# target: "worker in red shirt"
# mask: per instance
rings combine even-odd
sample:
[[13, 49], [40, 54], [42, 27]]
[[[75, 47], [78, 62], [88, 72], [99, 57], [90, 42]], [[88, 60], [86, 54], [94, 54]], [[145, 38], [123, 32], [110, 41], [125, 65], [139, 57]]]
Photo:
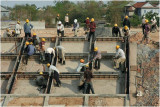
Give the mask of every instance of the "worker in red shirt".
[[93, 19], [92, 17], [91, 22], [89, 26], [90, 29], [88, 41], [89, 42], [92, 35], [92, 43], [95, 39], [95, 31], [96, 25], [94, 21], [94, 17]]
[[86, 23], [85, 28], [85, 33], [86, 35], [89, 31], [89, 27], [90, 23], [89, 18], [88, 16], [85, 21], [85, 25]]

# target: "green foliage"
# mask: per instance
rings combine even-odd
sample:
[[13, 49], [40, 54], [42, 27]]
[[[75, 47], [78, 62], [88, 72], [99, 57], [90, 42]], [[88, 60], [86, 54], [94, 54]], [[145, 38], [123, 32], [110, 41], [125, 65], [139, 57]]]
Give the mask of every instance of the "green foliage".
[[124, 10], [123, 10], [125, 5], [131, 2], [132, 1], [110, 1], [109, 3], [108, 1], [106, 15], [106, 19], [109, 24], [110, 22], [112, 27], [116, 22], [118, 25], [119, 26], [121, 26], [121, 19], [123, 15], [124, 17], [123, 12], [124, 14]]
[[149, 12], [147, 12], [145, 16], [147, 17], [145, 18], [149, 20], [149, 23], [151, 23], [151, 18], [152, 20], [153, 16], [155, 16], [158, 23], [157, 23], [159, 27], [159, 18], [157, 17], [158, 15], [158, 13], [154, 13], [151, 11]]
[[140, 25], [141, 24], [141, 20], [138, 15], [133, 15], [133, 16], [130, 20], [131, 25], [135, 27], [136, 26]]

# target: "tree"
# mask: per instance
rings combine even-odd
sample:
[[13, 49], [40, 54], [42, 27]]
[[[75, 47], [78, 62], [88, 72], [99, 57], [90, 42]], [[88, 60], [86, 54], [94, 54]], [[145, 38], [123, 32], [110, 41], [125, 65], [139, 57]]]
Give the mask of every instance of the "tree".
[[157, 21], [157, 25], [159, 26], [159, 18], [157, 17], [158, 15], [159, 14], [154, 12], [154, 14], [151, 10], [150, 12], [148, 12], [145, 14], [146, 18], [147, 19], [148, 19], [151, 24], [151, 18], [152, 20], [153, 16], [155, 16]]
[[131, 19], [130, 18], [131, 25], [135, 27], [136, 26], [140, 25], [141, 23], [141, 21], [138, 15], [133, 15]]

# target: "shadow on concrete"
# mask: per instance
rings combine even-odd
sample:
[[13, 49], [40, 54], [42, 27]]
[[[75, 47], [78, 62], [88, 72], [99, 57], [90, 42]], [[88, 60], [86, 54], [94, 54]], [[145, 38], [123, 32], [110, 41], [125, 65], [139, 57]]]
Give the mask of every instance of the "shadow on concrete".
[[1, 79], [1, 94], [6, 94], [6, 89], [8, 82], [8, 80], [4, 80], [2, 81]]

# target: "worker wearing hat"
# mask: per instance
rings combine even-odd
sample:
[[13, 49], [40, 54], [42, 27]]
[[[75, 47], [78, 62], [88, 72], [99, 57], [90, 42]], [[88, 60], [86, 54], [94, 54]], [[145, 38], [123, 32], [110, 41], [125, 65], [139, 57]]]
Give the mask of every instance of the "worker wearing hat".
[[11, 37], [12, 35], [9, 29], [10, 28], [7, 28], [5, 34], [4, 32], [3, 37]]
[[130, 22], [127, 15], [126, 15], [123, 22], [123, 27], [126, 26], [128, 26], [130, 30]]
[[15, 34], [16, 38], [18, 36], [20, 36], [22, 27], [20, 25], [20, 21], [17, 21], [17, 23], [15, 27]]
[[146, 21], [145, 16], [144, 14], [142, 21], [142, 30], [144, 35], [145, 24], [145, 19]]
[[150, 27], [149, 23], [147, 22], [149, 22], [146, 18], [145, 22], [145, 26], [144, 35], [142, 39], [142, 43], [145, 39], [146, 40], [146, 44], [148, 44], [149, 40]]
[[84, 72], [85, 68], [84, 70], [84, 66], [88, 65], [90, 63], [88, 62], [89, 63], [84, 63], [84, 59], [80, 59], [80, 63], [77, 68], [76, 72], [81, 72], [79, 71]]
[[26, 44], [27, 45], [28, 45], [27, 49], [26, 62], [26, 66], [28, 64], [28, 60], [30, 56], [31, 56], [36, 52], [35, 48], [32, 41], [31, 43], [30, 41], [29, 45], [27, 41]]
[[39, 86], [38, 90], [40, 91], [41, 89], [46, 88], [46, 84], [45, 79], [43, 75], [43, 74], [42, 70], [40, 73], [39, 71], [39, 76], [37, 76], [36, 80], [36, 84]]
[[29, 23], [29, 19], [26, 19], [26, 23], [24, 25], [25, 38], [28, 39], [26, 38], [31, 37], [31, 30], [33, 27], [33, 25]]
[[97, 49], [99, 48], [97, 47], [94, 48], [93, 57], [94, 57], [93, 60], [95, 61], [95, 65], [94, 63], [95, 67], [93, 68], [97, 69], [100, 69], [100, 65], [101, 55], [101, 51]]
[[122, 31], [125, 37], [126, 35], [127, 37], [130, 35], [130, 31], [128, 27], [129, 26], [124, 26], [124, 29], [123, 27]]
[[64, 66], [66, 62], [65, 61], [65, 48], [64, 47], [59, 45], [60, 46], [57, 46], [54, 48], [57, 53], [58, 58], [58, 62], [63, 64]]
[[89, 43], [91, 38], [92, 36], [92, 42], [95, 41], [95, 35], [96, 23], [94, 22], [94, 18], [91, 18], [91, 21], [89, 26], [90, 30], [88, 40]]
[[53, 77], [56, 81], [58, 87], [62, 86], [61, 85], [61, 81], [59, 79], [59, 73], [60, 73], [58, 69], [54, 66], [49, 63], [48, 62], [47, 66], [49, 69], [49, 76], [53, 76]]
[[[112, 36], [115, 37], [121, 37], [121, 33], [119, 28], [117, 24], [114, 24], [114, 27], [112, 29]], [[119, 35], [118, 36], [118, 34], [119, 34]]]
[[59, 34], [61, 34], [61, 37], [64, 37], [64, 26], [61, 21], [59, 21], [57, 27], [57, 34], [59, 38]]
[[69, 27], [69, 19], [68, 12], [65, 17], [65, 27]]
[[114, 69], [115, 67], [115, 69], [119, 69], [119, 68], [120, 63], [123, 68], [124, 64], [124, 61], [125, 63], [126, 57], [124, 51], [121, 49], [119, 45], [116, 46], [116, 50], [115, 61], [114, 59], [115, 63]]
[[47, 62], [51, 64], [53, 57], [55, 57], [55, 50], [52, 48], [50, 47], [46, 49], [45, 54], [46, 58], [47, 57], [46, 61], [47, 59]]
[[77, 35], [79, 28], [79, 24], [77, 19], [74, 19], [73, 27], [72, 31], [74, 31], [74, 37], [77, 37]]
[[154, 29], [158, 31], [159, 31], [157, 24], [157, 21], [155, 16], [153, 16], [153, 18], [151, 20], [151, 28], [150, 28], [152, 33], [153, 30], [154, 32]]
[[43, 62], [45, 61], [45, 40], [46, 42], [45, 38], [41, 38], [41, 42], [39, 44], [39, 49], [38, 49], [40, 52], [40, 61]]
[[60, 22], [60, 14], [57, 14], [56, 21], [56, 25], [57, 27], [59, 20]]
[[40, 41], [40, 40], [36, 33], [34, 31], [32, 39], [33, 41], [33, 45], [35, 46], [39, 45]]
[[85, 21], [85, 25], [86, 23], [85, 28], [85, 33], [86, 35], [89, 31], [89, 29], [90, 21], [88, 16]]

